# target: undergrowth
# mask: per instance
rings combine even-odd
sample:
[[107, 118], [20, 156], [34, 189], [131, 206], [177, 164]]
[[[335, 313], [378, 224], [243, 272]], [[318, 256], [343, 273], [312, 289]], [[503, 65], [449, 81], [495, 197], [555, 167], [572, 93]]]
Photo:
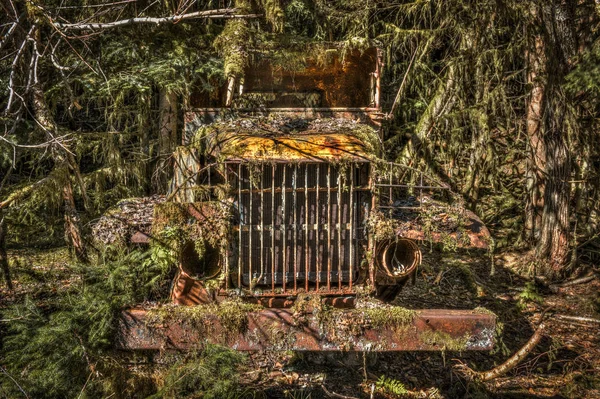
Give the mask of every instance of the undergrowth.
[[148, 399], [171, 398], [190, 398], [217, 399], [240, 398], [250, 396], [248, 392], [241, 389], [239, 382], [239, 367], [243, 365], [246, 358], [244, 354], [218, 345], [207, 345], [202, 352], [191, 352], [182, 359], [169, 367], [164, 376], [164, 386], [154, 395]]
[[5, 328], [0, 361], [4, 371], [0, 376], [0, 395], [7, 397], [63, 398], [68, 397], [101, 397], [111, 392], [111, 380], [114, 369], [111, 365], [117, 363], [113, 356], [112, 346], [116, 337], [117, 319], [122, 309], [133, 304], [155, 299], [163, 294], [165, 289], [164, 282], [169, 270], [152, 262], [148, 252], [135, 251], [101, 256], [91, 265], [70, 264], [73, 274], [78, 276], [65, 291], [58, 295], [50, 295], [34, 300], [27, 298], [24, 302], [2, 310], [2, 319]]

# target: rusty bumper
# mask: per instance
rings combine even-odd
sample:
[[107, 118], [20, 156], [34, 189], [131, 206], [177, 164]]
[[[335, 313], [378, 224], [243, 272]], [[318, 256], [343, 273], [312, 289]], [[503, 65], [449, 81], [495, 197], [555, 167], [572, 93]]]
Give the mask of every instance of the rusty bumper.
[[243, 324], [238, 323], [234, 329], [216, 315], [206, 317], [200, 324], [185, 320], [153, 323], [151, 314], [147, 310], [133, 309], [124, 312], [121, 319], [118, 347], [124, 350], [188, 350], [202, 347], [206, 343], [225, 345], [237, 350], [246, 351], [272, 350], [319, 351], [406, 351], [429, 350], [491, 350], [494, 343], [496, 316], [487, 312], [464, 310], [447, 310], [431, 309], [414, 311], [410, 319], [400, 322], [374, 321], [357, 309], [340, 309], [324, 317], [313, 314], [299, 315], [288, 309], [267, 309], [247, 313]]

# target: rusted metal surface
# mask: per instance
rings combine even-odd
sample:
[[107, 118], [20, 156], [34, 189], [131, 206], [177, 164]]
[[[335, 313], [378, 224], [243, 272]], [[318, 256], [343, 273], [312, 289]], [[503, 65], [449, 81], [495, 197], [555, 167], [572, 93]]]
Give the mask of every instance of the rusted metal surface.
[[171, 292], [171, 299], [174, 304], [189, 306], [210, 303], [214, 299], [210, 296], [203, 283], [191, 277], [186, 273], [181, 270], [179, 270], [173, 282], [173, 286]]
[[218, 155], [229, 160], [237, 160], [268, 161], [277, 160], [286, 162], [299, 161], [328, 161], [344, 159], [354, 159], [363, 161], [369, 159], [369, 155], [365, 150], [364, 144], [353, 136], [339, 133], [323, 134], [305, 134], [293, 136], [256, 136], [240, 135], [237, 131], [225, 136], [219, 144]]
[[376, 260], [380, 270], [384, 272], [391, 278], [399, 278], [404, 277], [416, 271], [417, 266], [421, 264], [421, 252], [417, 244], [412, 240], [404, 238], [398, 238], [378, 243], [376, 251]]
[[260, 164], [252, 167], [242, 163], [227, 162], [227, 180], [231, 183], [234, 200], [233, 207], [237, 216], [233, 226], [236, 255], [230, 258], [230, 265], [236, 274], [231, 276], [236, 288], [249, 289], [253, 295], [295, 295], [300, 292], [318, 292], [322, 294], [343, 294], [359, 280], [361, 269], [360, 262], [365, 252], [360, 244], [366, 240], [365, 226], [361, 222], [366, 216], [366, 211], [361, 206], [363, 196], [368, 195], [368, 182], [365, 176], [368, 170], [368, 162], [353, 163], [343, 167], [318, 163], [286, 164]]
[[[244, 300], [249, 303], [256, 304], [269, 308], [276, 308], [281, 309], [293, 307], [297, 300], [294, 299], [278, 297], [249, 297]], [[350, 309], [355, 307], [356, 301], [356, 296], [333, 296], [329, 297], [325, 296], [321, 298], [321, 303], [326, 306], [341, 309]], [[225, 301], [229, 299], [226, 297], [218, 296], [216, 301]]]
[[[241, 117], [259, 117], [284, 118], [323, 119], [332, 118], [339, 119], [357, 120], [372, 127], [377, 128], [381, 127], [381, 121], [385, 118], [385, 114], [378, 108], [366, 107], [360, 108], [261, 108], [260, 110], [248, 108], [235, 110]], [[232, 110], [220, 108], [196, 108], [189, 111], [184, 114], [185, 131], [186, 141], [190, 139], [199, 128], [223, 119], [223, 114], [230, 114]]]
[[233, 331], [222, 324], [217, 315], [205, 317], [202, 325], [194, 325], [183, 320], [179, 322], [166, 322], [161, 325], [149, 324], [147, 310], [133, 309], [122, 313], [118, 348], [126, 350], [187, 350], [200, 347], [206, 343], [222, 344], [241, 351], [273, 350], [320, 351], [405, 351], [428, 350], [489, 350], [493, 347], [495, 327], [495, 315], [466, 310], [418, 310], [413, 320], [404, 325], [382, 324], [375, 326], [357, 310], [337, 310], [329, 314], [327, 323], [313, 314], [298, 314], [289, 309], [271, 309], [247, 313], [247, 320], [242, 331]]
[[[398, 221], [399, 228], [396, 233], [398, 237], [416, 240], [424, 240], [439, 242], [450, 239], [459, 247], [466, 247], [488, 249], [491, 242], [491, 236], [489, 231], [480, 219], [472, 212], [460, 206], [454, 207], [450, 205], [452, 194], [448, 186], [427, 175], [423, 171], [392, 162], [388, 162], [382, 165], [374, 180], [374, 196], [377, 200], [377, 207], [388, 219]], [[435, 227], [433, 231], [424, 232], [423, 223], [413, 223], [424, 215], [429, 218]], [[455, 226], [448, 226], [447, 221], [454, 219]]]
[[374, 106], [378, 104], [379, 73], [382, 62], [379, 49], [369, 48], [358, 50], [343, 50], [337, 45], [333, 45], [328, 48], [326, 57], [310, 57], [305, 51], [300, 54], [303, 60], [292, 69], [284, 68], [268, 54], [261, 51], [251, 52], [250, 63], [245, 67], [243, 83], [238, 79], [229, 79], [227, 83], [215, 88], [209, 97], [199, 88], [193, 88], [189, 101], [192, 107], [221, 107], [230, 105], [234, 108], [242, 107], [255, 108], [284, 107], [300, 107], [307, 109], [322, 107], [357, 107]]
[[[471, 211], [465, 210], [464, 230], [460, 232], [452, 232], [448, 233], [432, 232], [426, 235], [424, 231], [420, 229], [411, 229], [404, 231], [402, 231], [401, 236], [415, 240], [430, 240], [434, 242], [441, 242], [450, 238], [457, 242], [459, 247], [475, 248], [484, 249], [488, 249], [491, 242], [491, 235], [488, 229], [478, 217]], [[463, 240], [460, 238], [461, 234], [466, 234], [468, 238], [468, 245], [465, 245]]]

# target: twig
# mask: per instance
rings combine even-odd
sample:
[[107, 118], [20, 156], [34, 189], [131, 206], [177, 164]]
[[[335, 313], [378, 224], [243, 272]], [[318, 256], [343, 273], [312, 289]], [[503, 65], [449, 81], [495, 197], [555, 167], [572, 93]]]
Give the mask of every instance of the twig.
[[232, 7], [227, 9], [220, 9], [201, 11], [180, 15], [175, 15], [161, 18], [147, 17], [132, 18], [104, 23], [64, 23], [52, 22], [53, 26], [60, 30], [81, 30], [108, 29], [135, 24], [152, 24], [157, 25], [170, 23], [175, 24], [183, 20], [199, 18], [255, 18], [261, 16], [258, 14], [235, 14], [238, 10]]
[[473, 370], [465, 364], [461, 364], [456, 367], [466, 374], [467, 377], [480, 381], [489, 381], [503, 375], [515, 367], [526, 357], [539, 342], [542, 338], [545, 327], [544, 322], [540, 323], [535, 332], [524, 346], [502, 364], [486, 372], [477, 372]]
[[600, 324], [600, 319], [598, 319], [587, 317], [570, 316], [566, 315], [559, 314], [555, 314], [554, 316], [559, 319], [573, 321], [585, 322], [592, 323], [596, 323]]
[[88, 384], [89, 381], [93, 374], [93, 370], [89, 375], [78, 396], [77, 399], [81, 398], [81, 396], [83, 393]]
[[414, 60], [418, 51], [418, 47], [416, 48], [411, 58], [410, 62], [404, 75], [400, 86], [398, 91], [391, 108], [389, 112], [386, 117], [388, 119], [392, 118], [396, 107], [402, 95], [403, 90], [407, 77], [409, 73]]
[[25, 396], [25, 397], [29, 399], [30, 398], [29, 396], [18, 383], [4, 368], [0, 366], [0, 371], [11, 379], [14, 383]]
[[336, 398], [345, 399], [358, 399], [358, 398], [351, 396], [342, 395], [334, 392], [329, 391], [325, 388], [324, 384], [321, 384], [321, 387], [327, 396]]

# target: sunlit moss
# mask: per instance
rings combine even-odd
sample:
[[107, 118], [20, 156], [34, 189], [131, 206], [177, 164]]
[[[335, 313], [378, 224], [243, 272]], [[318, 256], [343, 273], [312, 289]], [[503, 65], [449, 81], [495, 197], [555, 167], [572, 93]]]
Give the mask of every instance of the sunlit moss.
[[444, 332], [436, 331], [424, 331], [420, 333], [420, 338], [422, 342], [430, 346], [435, 347], [441, 350], [456, 351], [462, 351], [467, 349], [467, 345], [469, 340], [469, 336], [459, 337], [461, 338], [455, 338]]

